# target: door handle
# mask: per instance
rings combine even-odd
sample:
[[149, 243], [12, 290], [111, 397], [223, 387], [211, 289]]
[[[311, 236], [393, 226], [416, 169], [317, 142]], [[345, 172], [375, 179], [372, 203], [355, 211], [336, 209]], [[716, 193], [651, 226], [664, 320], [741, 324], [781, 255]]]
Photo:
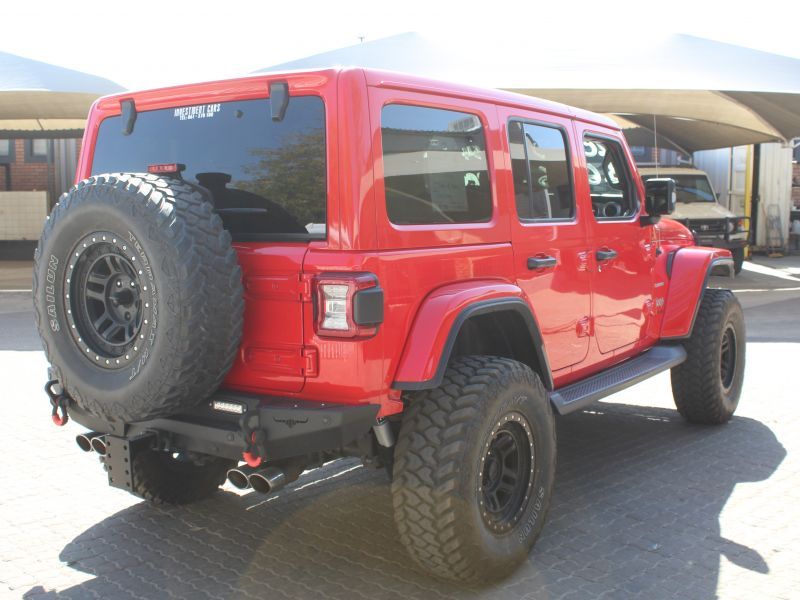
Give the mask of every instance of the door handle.
[[529, 270], [534, 270], [543, 269], [551, 267], [555, 267], [557, 264], [557, 258], [550, 256], [537, 256], [528, 258], [527, 262], [527, 266]]
[[596, 259], [599, 261], [604, 261], [613, 259], [617, 257], [617, 251], [610, 249], [601, 249], [596, 251]]

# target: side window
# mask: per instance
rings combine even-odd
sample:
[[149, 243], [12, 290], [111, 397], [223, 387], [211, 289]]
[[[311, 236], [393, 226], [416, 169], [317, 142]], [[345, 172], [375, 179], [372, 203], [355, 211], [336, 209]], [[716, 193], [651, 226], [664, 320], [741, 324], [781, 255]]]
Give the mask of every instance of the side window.
[[635, 189], [629, 174], [624, 154], [619, 143], [611, 140], [587, 137], [584, 140], [584, 147], [587, 164], [589, 185], [594, 215], [598, 220], [628, 218], [636, 214], [638, 207], [636, 199]]
[[511, 121], [509, 125], [509, 137], [517, 212], [520, 220], [561, 219], [571, 219], [574, 215], [574, 199], [571, 182], [566, 139], [562, 131], [556, 128], [517, 121]]
[[424, 107], [394, 104], [383, 107], [381, 126], [387, 213], [391, 222], [402, 225], [484, 222], [491, 218], [492, 202], [484, 134], [479, 118], [471, 114]]

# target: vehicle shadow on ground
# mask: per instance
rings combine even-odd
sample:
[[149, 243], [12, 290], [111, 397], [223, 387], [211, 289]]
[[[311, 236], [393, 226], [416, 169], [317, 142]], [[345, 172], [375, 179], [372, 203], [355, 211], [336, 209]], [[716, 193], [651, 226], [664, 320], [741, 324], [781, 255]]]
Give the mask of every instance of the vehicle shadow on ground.
[[69, 543], [59, 555], [63, 563], [96, 577], [57, 594], [35, 586], [25, 597], [260, 598], [520, 598], [556, 598], [570, 592], [576, 597], [689, 597], [697, 599], [715, 598], [721, 556], [743, 568], [766, 574], [770, 568], [756, 550], [720, 536], [719, 515], [737, 483], [768, 479], [785, 457], [785, 450], [765, 424], [737, 416], [727, 426], [711, 428], [685, 424], [673, 410], [603, 403], [587, 411], [558, 420], [559, 462], [557, 485], [547, 525], [531, 556], [514, 576], [494, 586], [467, 588], [430, 579], [414, 567], [396, 538], [387, 479], [382, 471], [368, 471], [352, 461], [343, 461], [306, 475], [292, 487], [271, 498], [251, 493], [242, 496], [224, 491], [209, 500], [182, 508], [158, 508], [139, 503], [99, 522]]

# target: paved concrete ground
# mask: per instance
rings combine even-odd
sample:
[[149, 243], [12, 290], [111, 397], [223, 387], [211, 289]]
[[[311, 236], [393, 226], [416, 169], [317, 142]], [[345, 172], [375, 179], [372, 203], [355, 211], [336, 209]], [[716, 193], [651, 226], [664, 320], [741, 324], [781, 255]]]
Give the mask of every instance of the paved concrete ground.
[[56, 429], [49, 423], [47, 399], [41, 390], [46, 366], [33, 328], [29, 296], [0, 292], [0, 597], [39, 599], [62, 598], [522, 598], [536, 599], [577, 598], [797, 598], [800, 584], [800, 408], [800, 280], [775, 277], [749, 268], [733, 284], [746, 309], [749, 340], [745, 389], [737, 416], [727, 426], [708, 428], [684, 424], [672, 407], [668, 375], [659, 376], [558, 422], [559, 463], [556, 489], [546, 528], [528, 560], [513, 577], [495, 587], [466, 588], [433, 581], [413, 567], [396, 539], [386, 476], [346, 460], [304, 475], [295, 485], [273, 497], [238, 492], [226, 485], [214, 498], [185, 508], [154, 508], [105, 484], [106, 477], [95, 457], [79, 452], [74, 442], [77, 426]]

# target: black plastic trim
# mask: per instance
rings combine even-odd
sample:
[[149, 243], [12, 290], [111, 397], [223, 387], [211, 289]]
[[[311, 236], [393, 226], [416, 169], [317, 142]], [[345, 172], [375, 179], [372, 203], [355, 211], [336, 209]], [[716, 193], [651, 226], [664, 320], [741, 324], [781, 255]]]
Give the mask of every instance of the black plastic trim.
[[527, 268], [530, 270], [535, 270], [549, 268], [557, 266], [558, 262], [557, 257], [547, 256], [542, 257], [529, 257], [527, 260]]
[[133, 132], [135, 123], [137, 118], [137, 112], [133, 98], [120, 101], [121, 111], [121, 118], [123, 125], [122, 134], [127, 136]]
[[671, 278], [673, 265], [675, 257], [677, 253], [677, 250], [673, 250], [668, 253], [666, 261], [666, 273], [668, 278]]
[[468, 319], [475, 316], [497, 312], [510, 311], [515, 311], [523, 318], [533, 342], [535, 355], [543, 371], [540, 375], [547, 390], [553, 390], [553, 378], [545, 352], [542, 338], [537, 325], [529, 307], [523, 300], [516, 298], [504, 298], [478, 302], [462, 309], [453, 324], [446, 341], [434, 377], [426, 381], [414, 382], [395, 381], [392, 385], [393, 388], [406, 391], [415, 391], [435, 388], [441, 385], [452, 351], [461, 328]]
[[361, 290], [355, 293], [353, 297], [353, 319], [356, 324], [361, 326], [376, 325], [383, 323], [384, 319], [384, 292], [380, 286]]
[[289, 102], [289, 87], [287, 81], [276, 81], [269, 84], [271, 120], [278, 122], [283, 121]]
[[550, 394], [550, 399], [557, 412], [562, 415], [579, 410], [594, 402], [638, 383], [656, 374], [680, 364], [686, 360], [687, 355], [685, 349], [680, 345], [664, 345], [655, 346], [640, 355], [601, 372], [555, 391]]

